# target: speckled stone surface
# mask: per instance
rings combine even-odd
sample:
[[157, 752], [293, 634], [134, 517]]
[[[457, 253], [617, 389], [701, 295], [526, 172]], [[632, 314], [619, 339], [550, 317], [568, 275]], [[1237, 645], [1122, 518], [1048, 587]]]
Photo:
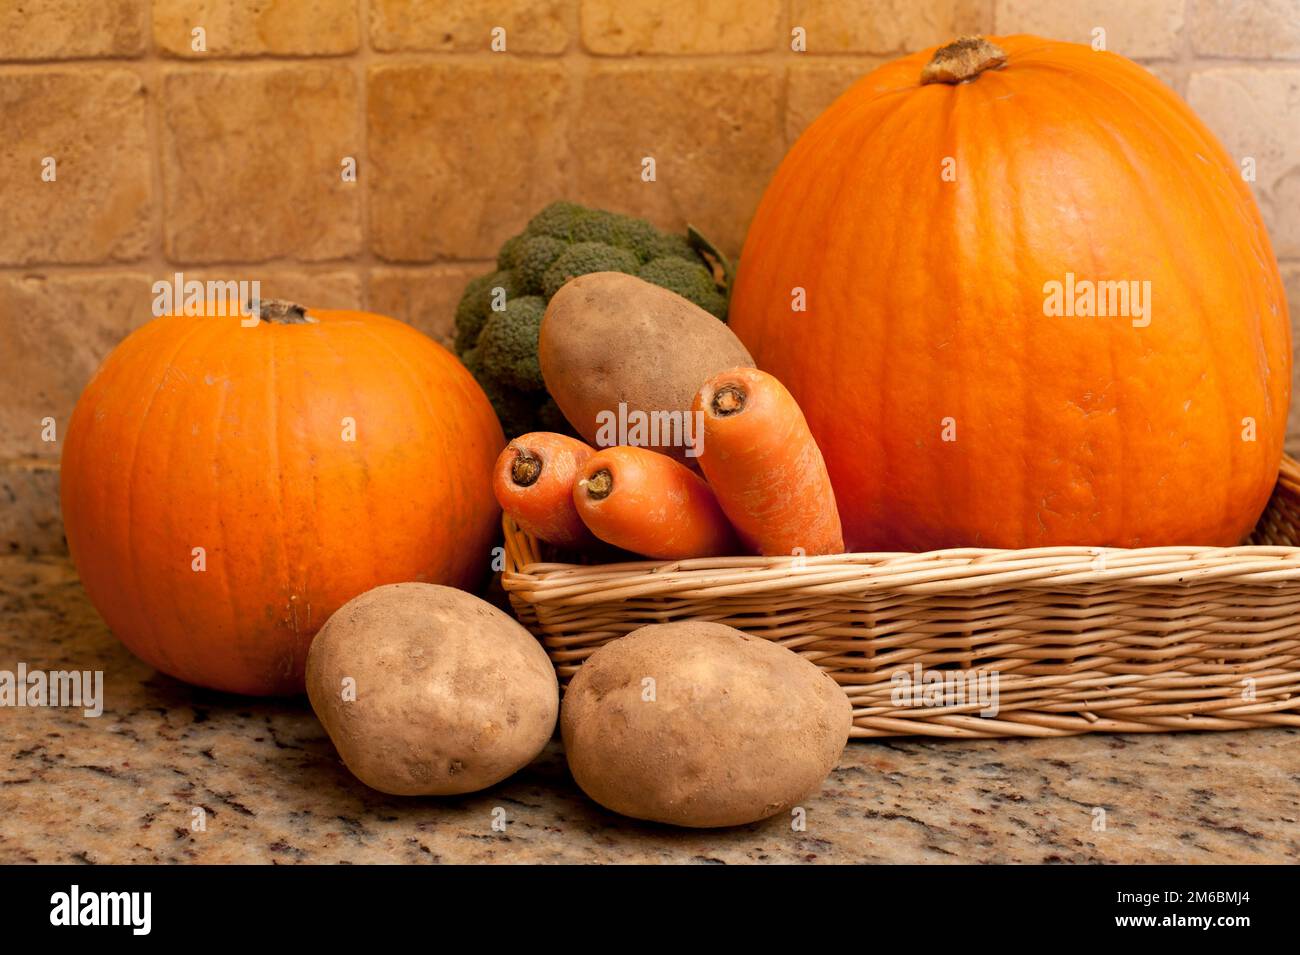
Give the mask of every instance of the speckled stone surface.
[[[1224, 733], [955, 742], [907, 740], [852, 743], [819, 797], [807, 803], [806, 831], [795, 831], [787, 817], [727, 831], [683, 831], [621, 819], [588, 801], [570, 780], [557, 742], [524, 772], [485, 793], [453, 799], [398, 799], [367, 790], [344, 769], [305, 701], [252, 701], [188, 688], [139, 663], [107, 633], [65, 560], [0, 557], [0, 669], [103, 669], [106, 712], [96, 720], [70, 709], [0, 708], [0, 862], [277, 862], [709, 863], [904, 862], [1294, 862], [1300, 859], [1300, 732], [1285, 729]], [[195, 808], [201, 808], [207, 829], [194, 831]], [[1097, 808], [1104, 809], [1105, 829], [1096, 830]]]

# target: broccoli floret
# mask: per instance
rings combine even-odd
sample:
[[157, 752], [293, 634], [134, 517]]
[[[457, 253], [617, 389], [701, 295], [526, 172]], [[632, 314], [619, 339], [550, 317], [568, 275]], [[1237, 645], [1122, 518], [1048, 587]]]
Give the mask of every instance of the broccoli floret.
[[525, 237], [521, 234], [507, 239], [498, 252], [497, 265], [499, 270], [515, 269], [517, 265], [517, 253], [520, 245]]
[[575, 277], [596, 272], [609, 271], [636, 274], [639, 264], [637, 256], [631, 251], [596, 242], [584, 242], [570, 245], [545, 272], [543, 280], [543, 292], [548, 300], [568, 281]]
[[575, 230], [580, 222], [592, 215], [592, 211], [576, 203], [560, 200], [550, 204], [530, 220], [525, 229], [526, 234], [536, 236], [545, 235], [571, 242]]
[[642, 262], [652, 259], [652, 245], [661, 235], [648, 221], [630, 216], [593, 209], [586, 217], [579, 218], [575, 223], [572, 235], [572, 242], [597, 242], [634, 252]]
[[486, 302], [487, 290], [496, 273], [487, 273], [469, 280], [456, 309], [455, 316], [456, 342], [455, 346], [457, 353], [462, 355], [471, 348], [486, 317], [483, 306]]
[[519, 278], [521, 286], [526, 294], [537, 294], [543, 291], [543, 279], [546, 271], [569, 246], [564, 241], [551, 236], [531, 236], [525, 235], [515, 251], [516, 272]]
[[675, 257], [691, 262], [701, 261], [698, 255], [685, 236], [675, 233], [660, 233], [650, 244], [647, 259], [652, 260], [665, 257]]
[[699, 261], [692, 262], [676, 257], [662, 257], [652, 261], [639, 270], [638, 277], [680, 295], [716, 317], [724, 320], [726, 313], [726, 299], [718, 290], [709, 270]]
[[475, 278], [469, 282], [457, 308], [455, 318], [455, 348], [458, 353], [463, 353], [474, 346], [488, 317], [493, 313], [491, 307], [498, 287], [502, 289], [507, 302], [514, 296], [522, 295], [524, 291], [516, 273], [511, 270], [500, 270]]
[[539, 296], [523, 296], [509, 300], [504, 311], [492, 313], [485, 324], [478, 340], [479, 361], [485, 376], [519, 391], [541, 391], [545, 389], [537, 352], [540, 328], [546, 305], [546, 301]]

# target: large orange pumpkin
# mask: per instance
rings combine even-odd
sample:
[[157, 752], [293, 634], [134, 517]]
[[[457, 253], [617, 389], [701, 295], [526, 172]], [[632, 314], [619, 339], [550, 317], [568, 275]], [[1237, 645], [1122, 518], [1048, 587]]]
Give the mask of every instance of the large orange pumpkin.
[[[1290, 386], [1290, 331], [1283, 287], [1265, 230], [1239, 166], [1181, 100], [1142, 68], [1117, 55], [1030, 36], [967, 39], [890, 63], [860, 80], [809, 127], [785, 158], [764, 196], [744, 245], [729, 320], [760, 366], [778, 376], [798, 398], [826, 456], [851, 549], [921, 550], [949, 546], [1237, 544], [1253, 525], [1271, 492], [1282, 450]], [[1112, 317], [1087, 317], [1086, 282], [1150, 282], [1147, 316], [1134, 315], [1143, 286], [1125, 311], [1120, 286], [1093, 287], [1094, 309]]]
[[470, 587], [488, 572], [499, 512], [491, 490], [491, 471], [505, 440], [489, 403], [471, 376], [450, 353], [406, 324], [368, 313], [285, 309], [272, 302], [257, 325], [244, 326], [239, 317], [159, 317], [133, 333], [110, 354], [80, 398], [70, 422], [62, 462], [62, 507], [69, 546], [84, 586], [112, 631], [136, 654], [159, 670], [194, 684], [247, 694], [301, 693], [306, 655], [315, 632], [341, 604], [376, 585], [411, 580]]

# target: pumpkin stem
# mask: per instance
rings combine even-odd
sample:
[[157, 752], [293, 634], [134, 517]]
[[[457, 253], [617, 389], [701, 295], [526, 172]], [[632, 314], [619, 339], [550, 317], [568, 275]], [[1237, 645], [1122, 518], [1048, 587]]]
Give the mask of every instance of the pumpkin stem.
[[267, 299], [260, 303], [258, 314], [259, 320], [280, 324], [316, 323], [316, 319], [308, 316], [305, 307], [285, 300], [273, 299]]
[[972, 80], [985, 70], [1000, 68], [1006, 64], [1007, 55], [1004, 50], [980, 36], [964, 36], [938, 49], [931, 60], [923, 69], [920, 84], [943, 83], [954, 85]]

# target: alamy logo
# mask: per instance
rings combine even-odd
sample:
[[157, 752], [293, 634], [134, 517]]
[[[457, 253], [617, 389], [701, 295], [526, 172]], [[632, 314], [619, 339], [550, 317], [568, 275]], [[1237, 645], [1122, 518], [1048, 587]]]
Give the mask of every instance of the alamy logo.
[[597, 430], [594, 443], [599, 447], [627, 446], [642, 447], [682, 447], [686, 457], [698, 457], [702, 450], [704, 423], [704, 411], [689, 412], [677, 410], [648, 412], [628, 409], [626, 402], [619, 402], [617, 413], [610, 410], [599, 411], [596, 416]]
[[1043, 285], [1044, 302], [1043, 315], [1051, 317], [1131, 317], [1133, 327], [1147, 327], [1151, 321], [1151, 282], [1132, 280], [1105, 281], [1077, 280], [1073, 272], [1067, 272], [1064, 281], [1050, 280]]
[[980, 717], [995, 718], [999, 711], [1000, 672], [993, 670], [924, 670], [919, 663], [914, 663], [910, 671], [905, 668], [897, 669], [891, 676], [891, 704], [896, 707], [919, 706], [923, 707], [978, 706]]
[[50, 924], [56, 926], [131, 926], [135, 936], [148, 935], [151, 930], [151, 892], [81, 892], [78, 885], [73, 884], [69, 892], [54, 893], [51, 897]]
[[16, 671], [0, 670], [0, 707], [81, 707], [86, 718], [97, 718], [103, 714], [103, 671], [58, 671], [28, 670], [26, 663], [19, 663]]
[[260, 280], [212, 280], [205, 282], [195, 279], [187, 279], [183, 272], [176, 272], [169, 280], [157, 280], [152, 287], [153, 294], [152, 313], [156, 318], [166, 315], [183, 315], [208, 317], [229, 316], [241, 316], [241, 324], [250, 327], [258, 324], [261, 311]]

